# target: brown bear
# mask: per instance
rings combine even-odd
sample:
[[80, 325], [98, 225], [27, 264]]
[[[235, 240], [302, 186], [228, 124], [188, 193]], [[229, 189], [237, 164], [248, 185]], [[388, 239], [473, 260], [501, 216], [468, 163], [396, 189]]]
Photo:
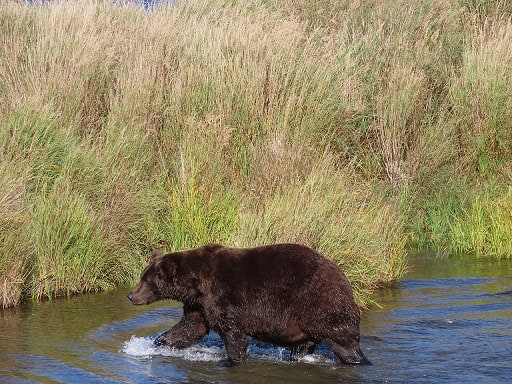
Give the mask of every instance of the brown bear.
[[282, 244], [243, 249], [225, 247], [221, 245], [211, 244], [196, 249], [157, 255], [141, 274], [141, 281], [128, 296], [133, 305], [149, 304], [158, 300], [171, 299], [183, 302], [183, 316], [178, 323], [155, 340], [156, 345], [166, 345], [177, 348], [185, 348], [201, 341], [210, 330], [216, 331], [223, 341], [230, 361], [244, 361], [247, 357], [248, 336], [258, 340], [290, 348], [292, 361], [313, 352], [317, 344], [323, 340], [327, 342], [343, 364], [371, 364], [360, 349], [359, 340], [360, 311], [354, 300], [350, 283], [344, 274], [336, 264], [309, 248], [295, 244]]

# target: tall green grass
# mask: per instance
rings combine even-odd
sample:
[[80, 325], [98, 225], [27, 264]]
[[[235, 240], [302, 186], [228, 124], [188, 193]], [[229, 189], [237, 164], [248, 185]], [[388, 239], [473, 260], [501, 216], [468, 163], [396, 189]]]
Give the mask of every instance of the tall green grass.
[[352, 1], [193, 0], [156, 7], [149, 12], [132, 4], [122, 5], [99, 1], [62, 1], [34, 6], [9, 1], [0, 6], [0, 291], [3, 307], [26, 300], [108, 289], [134, 281], [153, 247], [176, 250], [214, 242], [245, 246], [291, 241], [309, 244], [337, 262], [350, 276], [360, 304], [369, 303], [373, 288], [396, 281], [404, 272], [407, 244], [510, 258], [509, 191], [511, 177], [511, 86], [510, 10], [506, 1], [421, 0]]
[[506, 191], [487, 190], [483, 192], [477, 192], [467, 189], [467, 185], [454, 186], [452, 190], [440, 192], [426, 203], [424, 216], [425, 226], [418, 240], [424, 244], [429, 242], [432, 247], [444, 253], [470, 253], [478, 257], [491, 256], [498, 258], [509, 258], [512, 253], [512, 211], [511, 207], [512, 199], [510, 188]]
[[57, 188], [42, 194], [34, 201], [30, 217], [29, 240], [32, 250], [32, 274], [31, 289], [33, 298], [39, 298], [49, 295], [78, 293], [111, 288], [117, 276], [123, 272], [123, 268], [115, 263], [116, 258], [108, 254], [108, 244], [103, 238], [103, 230], [89, 211], [83, 199], [78, 194], [72, 195], [63, 188]]

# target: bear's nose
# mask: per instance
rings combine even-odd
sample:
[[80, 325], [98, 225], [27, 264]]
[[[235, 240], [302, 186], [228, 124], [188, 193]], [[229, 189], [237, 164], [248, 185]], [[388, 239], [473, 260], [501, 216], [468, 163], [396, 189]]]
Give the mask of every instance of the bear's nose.
[[131, 302], [133, 298], [132, 292], [130, 292], [127, 297], [130, 301]]

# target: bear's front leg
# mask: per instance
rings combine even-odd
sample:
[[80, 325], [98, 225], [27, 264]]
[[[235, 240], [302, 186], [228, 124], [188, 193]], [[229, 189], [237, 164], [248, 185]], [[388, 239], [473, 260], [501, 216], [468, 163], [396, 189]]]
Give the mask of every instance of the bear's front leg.
[[291, 353], [290, 356], [290, 361], [297, 361], [307, 355], [310, 354], [314, 353], [314, 351], [316, 347], [316, 343], [312, 341], [308, 341], [304, 343], [290, 348]]
[[228, 357], [228, 359], [234, 362], [241, 362], [247, 359], [247, 355], [248, 341], [247, 335], [241, 330], [234, 328], [224, 329], [219, 332], [219, 334], [224, 343], [225, 347]]
[[154, 346], [159, 346], [164, 345], [180, 349], [185, 348], [200, 342], [209, 331], [209, 329], [203, 316], [200, 311], [192, 307], [184, 306], [182, 319], [174, 326], [171, 329], [157, 337], [154, 341]]

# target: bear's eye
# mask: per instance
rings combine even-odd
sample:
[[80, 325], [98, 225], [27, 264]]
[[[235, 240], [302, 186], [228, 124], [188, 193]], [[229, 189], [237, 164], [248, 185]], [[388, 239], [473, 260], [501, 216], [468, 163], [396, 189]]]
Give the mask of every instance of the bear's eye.
[[158, 270], [155, 275], [155, 279], [158, 281], [165, 281], [166, 279], [166, 277], [164, 271], [160, 270]]

